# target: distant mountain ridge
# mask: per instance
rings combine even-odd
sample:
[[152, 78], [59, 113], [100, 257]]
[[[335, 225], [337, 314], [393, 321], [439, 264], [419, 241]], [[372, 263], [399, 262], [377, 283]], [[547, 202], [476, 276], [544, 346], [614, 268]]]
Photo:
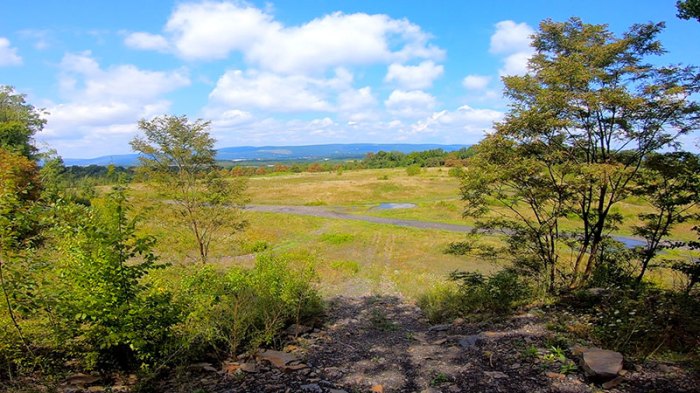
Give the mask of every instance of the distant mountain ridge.
[[[256, 146], [226, 147], [217, 150], [217, 161], [261, 161], [278, 160], [282, 161], [297, 160], [351, 159], [364, 157], [368, 153], [375, 153], [379, 151], [397, 151], [405, 153], [435, 149], [442, 149], [446, 151], [454, 151], [470, 146], [468, 145], [417, 144], [370, 144], [358, 143], [354, 144], [330, 144], [295, 146]], [[65, 166], [111, 165], [124, 166], [133, 166], [138, 165], [138, 154], [125, 154], [123, 155], [110, 155], [87, 159], [64, 158]]]

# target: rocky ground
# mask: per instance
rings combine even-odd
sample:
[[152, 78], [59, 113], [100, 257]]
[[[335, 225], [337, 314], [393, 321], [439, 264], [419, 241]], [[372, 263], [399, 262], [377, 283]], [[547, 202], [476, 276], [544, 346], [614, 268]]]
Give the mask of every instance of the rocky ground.
[[[447, 325], [430, 325], [417, 307], [394, 297], [364, 297], [360, 298], [337, 298], [330, 302], [326, 323], [314, 329], [301, 326], [290, 326], [288, 340], [283, 351], [261, 351], [253, 357], [233, 359], [220, 365], [207, 363], [193, 364], [161, 382], [156, 390], [164, 392], [305, 392], [309, 393], [376, 392], [592, 392], [604, 390], [613, 392], [700, 392], [700, 377], [687, 369], [671, 365], [654, 363], [634, 364], [626, 362], [617, 377], [606, 383], [592, 381], [581, 367], [581, 348], [569, 348], [545, 328], [546, 322], [536, 311], [515, 316], [499, 322], [469, 323], [459, 320]], [[88, 382], [79, 379], [64, 382], [64, 391], [130, 391], [130, 381], [114, 381], [110, 386], [93, 378]]]

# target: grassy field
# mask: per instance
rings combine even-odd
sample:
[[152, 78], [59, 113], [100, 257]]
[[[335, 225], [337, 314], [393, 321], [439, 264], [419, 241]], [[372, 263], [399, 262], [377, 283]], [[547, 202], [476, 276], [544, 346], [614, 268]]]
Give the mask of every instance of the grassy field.
[[[447, 255], [443, 251], [449, 243], [464, 240], [464, 234], [438, 230], [417, 229], [349, 220], [246, 211], [249, 226], [244, 233], [218, 240], [211, 248], [212, 262], [224, 269], [234, 266], [251, 266], [258, 251], [293, 255], [300, 261], [312, 261], [317, 268], [321, 291], [325, 296], [346, 295], [396, 294], [414, 298], [444, 279], [454, 270], [493, 272], [510, 262], [471, 255], [461, 256]], [[403, 168], [322, 173], [278, 174], [254, 177], [249, 180], [248, 195], [252, 204], [340, 207], [353, 214], [470, 225], [473, 221], [462, 218], [463, 203], [459, 199], [459, 180], [448, 175], [446, 169], [430, 168], [415, 176], [408, 176]], [[133, 194], [142, 215], [148, 218], [143, 229], [159, 238], [158, 250], [163, 259], [175, 263], [196, 263], [197, 258], [190, 232], [178, 224], [166, 209], [154, 207], [153, 199], [158, 198], [142, 185], [135, 184]], [[620, 210], [627, 220], [617, 234], [629, 235], [639, 213], [646, 209], [640, 200], [631, 199], [620, 204]], [[376, 208], [382, 202], [415, 203], [416, 208], [381, 210]], [[681, 240], [691, 239], [690, 224], [683, 224], [674, 231], [673, 238]], [[497, 237], [483, 237], [494, 246], [501, 242]], [[493, 214], [507, 214], [504, 210], [496, 208]]]

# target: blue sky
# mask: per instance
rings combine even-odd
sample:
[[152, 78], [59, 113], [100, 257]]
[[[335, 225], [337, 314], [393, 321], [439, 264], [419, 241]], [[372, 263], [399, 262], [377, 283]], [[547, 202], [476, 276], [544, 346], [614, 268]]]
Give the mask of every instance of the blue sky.
[[[248, 1], [70, 1], [2, 1], [0, 10], [0, 84], [12, 85], [37, 107], [46, 108], [48, 124], [37, 140], [41, 148], [56, 148], [61, 156], [78, 158], [131, 152], [128, 142], [137, 132], [137, 120], [167, 113], [211, 120], [218, 147], [248, 145], [290, 145], [363, 142], [386, 143], [475, 143], [502, 117], [507, 105], [501, 95], [500, 75], [523, 73], [530, 52], [528, 37], [543, 19], [564, 20], [576, 15], [588, 23], [605, 23], [618, 34], [634, 23], [666, 21], [667, 27], [660, 38], [669, 53], [654, 61], [700, 65], [700, 23], [676, 19], [675, 0], [609, 1], [418, 1], [342, 0]], [[695, 144], [695, 136], [686, 139], [689, 146]]]

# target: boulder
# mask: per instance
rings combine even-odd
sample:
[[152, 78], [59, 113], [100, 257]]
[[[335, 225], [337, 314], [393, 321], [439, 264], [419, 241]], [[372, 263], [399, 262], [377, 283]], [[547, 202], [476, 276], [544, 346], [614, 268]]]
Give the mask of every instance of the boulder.
[[596, 348], [589, 348], [582, 352], [582, 368], [585, 372], [587, 376], [596, 381], [607, 381], [617, 377], [619, 372], [623, 370], [623, 357], [621, 353], [613, 351]]

